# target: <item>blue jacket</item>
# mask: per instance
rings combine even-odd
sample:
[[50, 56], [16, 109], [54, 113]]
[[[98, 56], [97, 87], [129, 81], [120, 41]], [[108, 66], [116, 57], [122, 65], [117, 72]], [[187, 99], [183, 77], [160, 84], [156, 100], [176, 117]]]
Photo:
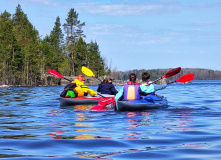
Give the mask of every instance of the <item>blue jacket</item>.
[[111, 83], [103, 83], [99, 84], [97, 91], [98, 92], [102, 93], [100, 94], [105, 94], [116, 95], [118, 92], [115, 88], [113, 84]]

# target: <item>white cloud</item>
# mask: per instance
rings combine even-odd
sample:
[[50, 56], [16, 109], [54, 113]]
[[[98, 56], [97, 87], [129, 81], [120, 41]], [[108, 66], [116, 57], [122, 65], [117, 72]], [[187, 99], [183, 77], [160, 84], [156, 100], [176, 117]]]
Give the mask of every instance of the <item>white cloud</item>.
[[211, 22], [197, 22], [195, 23], [194, 24], [194, 25], [199, 26], [213, 26], [215, 24]]
[[39, 3], [46, 5], [48, 5], [52, 4], [53, 0], [30, 0], [30, 2], [34, 2]]
[[141, 15], [149, 11], [150, 11], [162, 8], [162, 6], [158, 5], [131, 5], [119, 4], [116, 4], [112, 5], [107, 5], [91, 6], [91, 8], [88, 8], [88, 12], [91, 13], [95, 14], [99, 13], [110, 15], [124, 16], [127, 15]]

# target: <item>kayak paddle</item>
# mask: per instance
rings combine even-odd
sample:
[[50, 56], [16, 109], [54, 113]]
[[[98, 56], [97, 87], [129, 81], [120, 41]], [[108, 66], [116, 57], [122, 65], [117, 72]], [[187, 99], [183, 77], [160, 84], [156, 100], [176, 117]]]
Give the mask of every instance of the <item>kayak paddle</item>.
[[183, 83], [191, 81], [194, 79], [194, 73], [189, 73], [191, 74], [187, 74], [182, 76], [177, 80], [169, 83], [169, 84], [177, 82]]
[[178, 68], [175, 68], [169, 71], [163, 76], [161, 78], [157, 78], [159, 79], [153, 81], [152, 83], [153, 83], [164, 78], [168, 78], [177, 74], [181, 71], [181, 67], [176, 67]]
[[48, 70], [48, 73], [57, 77], [60, 78], [67, 80], [67, 81], [71, 82], [73, 81], [64, 77], [59, 73], [53, 70]]
[[[71, 82], [73, 81], [64, 77], [59, 73], [53, 70], [48, 70], [48, 73], [53, 75], [59, 78], [65, 79], [66, 80], [70, 82]], [[98, 93], [97, 92], [98, 95], [104, 98], [106, 98], [106, 97]]]
[[81, 72], [90, 77], [91, 77], [95, 78], [100, 81], [101, 81], [101, 80], [95, 77], [93, 72], [88, 68], [84, 66], [83, 65], [81, 70], [83, 71]]
[[103, 108], [109, 104], [111, 104], [115, 102], [115, 97], [109, 97], [104, 100], [98, 102], [99, 105], [97, 105], [89, 109], [90, 110], [94, 110], [99, 111], [103, 110]]

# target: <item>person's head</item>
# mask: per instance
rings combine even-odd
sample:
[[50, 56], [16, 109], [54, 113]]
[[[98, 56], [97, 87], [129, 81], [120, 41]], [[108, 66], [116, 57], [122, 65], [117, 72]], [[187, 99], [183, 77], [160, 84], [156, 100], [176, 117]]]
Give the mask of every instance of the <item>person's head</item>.
[[105, 79], [101, 82], [104, 83], [108, 83], [108, 80]]
[[79, 81], [84, 82], [85, 82], [85, 79], [83, 75], [79, 75], [77, 78]]
[[150, 78], [150, 74], [147, 72], [143, 72], [142, 75], [142, 81], [144, 82], [148, 82]]
[[105, 77], [105, 81], [106, 79], [109, 83], [113, 81], [111, 80], [115, 80], [114, 79], [113, 77], [108, 75], [108, 76]]
[[136, 75], [133, 73], [132, 72], [129, 76], [129, 82], [130, 80], [132, 84], [136, 82]]

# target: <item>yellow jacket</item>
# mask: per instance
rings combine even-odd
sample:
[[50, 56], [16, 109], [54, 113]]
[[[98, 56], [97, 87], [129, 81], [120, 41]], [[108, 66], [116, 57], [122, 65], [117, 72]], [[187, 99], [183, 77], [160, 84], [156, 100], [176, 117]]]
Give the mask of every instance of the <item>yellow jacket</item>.
[[96, 94], [98, 93], [94, 91], [88, 87], [89, 86], [83, 85], [85, 84], [77, 79], [75, 79], [74, 82], [74, 84], [75, 82], [77, 87], [74, 89], [78, 92], [78, 96], [84, 96], [84, 93], [88, 94], [87, 93], [91, 95], [92, 96], [98, 95]]

